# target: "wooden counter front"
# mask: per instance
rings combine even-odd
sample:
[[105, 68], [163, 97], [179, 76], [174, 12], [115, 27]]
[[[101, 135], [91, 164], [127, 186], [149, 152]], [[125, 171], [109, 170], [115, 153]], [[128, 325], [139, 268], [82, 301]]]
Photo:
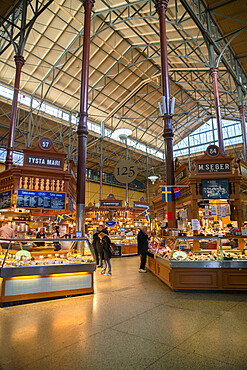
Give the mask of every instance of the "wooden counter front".
[[30, 300], [35, 299], [40, 299], [54, 297], [61, 297], [74, 295], [94, 293], [93, 272], [83, 272], [85, 273], [58, 274], [43, 276], [36, 275], [32, 276], [24, 276], [9, 278], [0, 278], [0, 303]]
[[122, 251], [122, 256], [125, 255], [134, 255], [138, 254], [137, 244], [133, 245], [126, 245], [126, 246], [124, 245], [121, 247]]
[[170, 262], [159, 257], [155, 258], [148, 256], [146, 267], [173, 290], [199, 290], [242, 291], [247, 291], [247, 268], [174, 268], [170, 267]]

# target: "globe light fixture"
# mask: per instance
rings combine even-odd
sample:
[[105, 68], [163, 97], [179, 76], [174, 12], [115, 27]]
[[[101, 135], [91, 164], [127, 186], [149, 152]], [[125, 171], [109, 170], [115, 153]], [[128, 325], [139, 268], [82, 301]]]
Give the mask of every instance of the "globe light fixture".
[[127, 128], [122, 128], [118, 129], [114, 131], [114, 135], [118, 136], [121, 141], [125, 141], [129, 135], [130, 136], [132, 134], [132, 130]]
[[152, 183], [153, 185], [155, 182], [158, 178], [158, 176], [154, 175], [149, 176], [148, 178]]

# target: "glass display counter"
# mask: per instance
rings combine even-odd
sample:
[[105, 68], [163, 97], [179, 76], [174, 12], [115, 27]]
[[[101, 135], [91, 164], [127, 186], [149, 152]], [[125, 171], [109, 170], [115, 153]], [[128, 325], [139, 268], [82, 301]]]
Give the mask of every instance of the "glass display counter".
[[[170, 238], [168, 237], [161, 239], [157, 242], [150, 245], [148, 256], [147, 266], [152, 272], [173, 289], [220, 290], [247, 290], [247, 255], [245, 249], [245, 240], [240, 237], [226, 237], [222, 236], [208, 237], [201, 236], [199, 237], [186, 237]], [[242, 250], [237, 248], [238, 244], [242, 246]], [[235, 244], [235, 248], [231, 247]]]
[[110, 238], [112, 242], [116, 244], [120, 249], [121, 247], [121, 253], [118, 252], [117, 256], [121, 255], [122, 256], [126, 256], [135, 255], [138, 253], [137, 246], [137, 236], [127, 236], [110, 235]]
[[[90, 293], [93, 293], [93, 273], [95, 270], [95, 259], [89, 242], [87, 238], [66, 240], [66, 244], [70, 243], [70, 247], [66, 250], [62, 249], [58, 251], [54, 251], [54, 240], [50, 240], [46, 239], [44, 245], [37, 247], [32, 240], [22, 239], [8, 240], [0, 240], [1, 245], [0, 260], [0, 288], [1, 290], [0, 303], [61, 296]], [[55, 243], [62, 243], [65, 239], [56, 239]]]
[[136, 255], [138, 254], [137, 241], [137, 236], [127, 236], [126, 234], [124, 243], [125, 243], [122, 249], [122, 255]]

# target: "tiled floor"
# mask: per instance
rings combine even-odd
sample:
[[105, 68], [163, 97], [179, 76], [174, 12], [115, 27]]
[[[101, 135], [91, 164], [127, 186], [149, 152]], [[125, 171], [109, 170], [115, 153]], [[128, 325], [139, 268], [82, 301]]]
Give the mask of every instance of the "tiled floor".
[[211, 293], [188, 292], [184, 293], [172, 292], [169, 288], [150, 273], [142, 274], [138, 273], [138, 257], [112, 259], [113, 277], [100, 276], [98, 270], [95, 275], [95, 294], [2, 308], [0, 310], [0, 369], [50, 370], [63, 369], [222, 369], [247, 369], [247, 294]]

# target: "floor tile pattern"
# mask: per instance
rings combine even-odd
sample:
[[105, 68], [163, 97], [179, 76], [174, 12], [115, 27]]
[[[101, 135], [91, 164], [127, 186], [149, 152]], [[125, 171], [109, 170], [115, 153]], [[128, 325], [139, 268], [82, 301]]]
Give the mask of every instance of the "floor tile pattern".
[[0, 370], [53, 370], [68, 369], [72, 370], [87, 369], [101, 370], [118, 369], [215, 369], [247, 369], [247, 293], [174, 292], [149, 272], [145, 274], [138, 272], [139, 257], [134, 257], [112, 259], [112, 277], [99, 275], [99, 268], [95, 274], [95, 294], [91, 295], [66, 298], [5, 307], [0, 309]]

